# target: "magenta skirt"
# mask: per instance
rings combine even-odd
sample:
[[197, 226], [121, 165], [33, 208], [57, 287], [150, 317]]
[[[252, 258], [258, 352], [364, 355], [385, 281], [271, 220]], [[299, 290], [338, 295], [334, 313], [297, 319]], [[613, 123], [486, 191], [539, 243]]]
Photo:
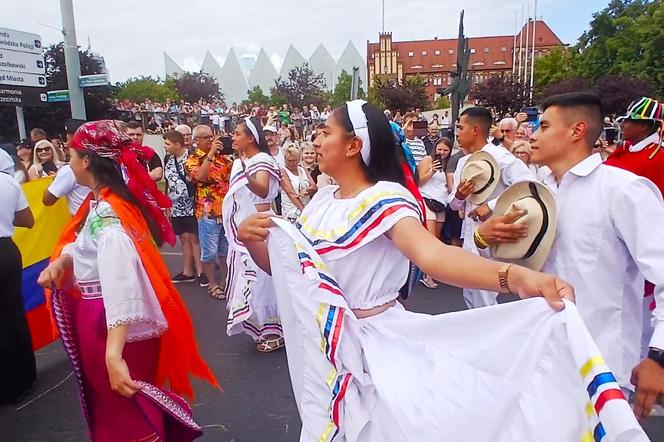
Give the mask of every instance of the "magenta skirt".
[[[91, 440], [98, 442], [136, 441], [147, 442], [162, 440], [161, 435], [165, 435], [163, 412], [158, 407], [139, 407], [136, 401], [125, 397], [111, 390], [105, 359], [107, 331], [104, 305], [100, 295], [85, 295], [80, 299], [69, 296], [63, 292], [56, 290], [53, 295], [53, 309], [64, 346], [71, 361], [77, 377], [83, 413], [86, 419]], [[127, 343], [124, 348], [123, 357], [127, 364], [132, 379], [154, 383], [159, 351], [159, 338]]]

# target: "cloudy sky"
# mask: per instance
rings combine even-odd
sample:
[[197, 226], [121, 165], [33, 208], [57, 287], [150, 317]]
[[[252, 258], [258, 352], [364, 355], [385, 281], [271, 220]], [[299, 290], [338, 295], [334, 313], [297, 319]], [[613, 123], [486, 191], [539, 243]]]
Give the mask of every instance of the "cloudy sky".
[[[381, 0], [263, 0], [243, 1], [221, 0], [73, 0], [78, 44], [86, 48], [90, 40], [92, 49], [104, 56], [113, 82], [139, 75], [164, 76], [164, 51], [186, 70], [198, 70], [208, 48], [221, 64], [231, 46], [235, 48], [238, 57], [249, 54], [256, 55], [262, 46], [279, 69], [290, 42], [307, 59], [320, 43], [324, 44], [334, 58], [338, 58], [349, 40], [353, 42], [361, 54], [366, 54], [366, 40], [376, 41], [381, 28]], [[458, 15], [462, 7], [466, 9], [465, 18], [467, 36], [503, 35], [514, 33], [516, 13], [520, 20], [522, 7], [525, 11], [529, 0], [385, 0], [385, 29], [393, 32], [394, 40], [411, 40], [453, 37], [457, 35]], [[17, 0], [4, 3], [0, 26], [40, 34], [46, 45], [61, 40], [61, 18], [58, 0]], [[563, 42], [573, 44], [587, 27], [593, 12], [603, 9], [609, 0], [539, 0], [537, 16], [544, 19]]]

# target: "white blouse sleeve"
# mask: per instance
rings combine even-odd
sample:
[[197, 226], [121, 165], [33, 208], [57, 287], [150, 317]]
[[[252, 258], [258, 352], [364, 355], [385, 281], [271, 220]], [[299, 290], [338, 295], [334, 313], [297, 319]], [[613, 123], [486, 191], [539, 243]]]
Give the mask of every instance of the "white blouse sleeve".
[[98, 252], [98, 268], [108, 329], [121, 325], [129, 324], [128, 341], [145, 339], [158, 336], [168, 327], [156, 295], [132, 241], [121, 228], [111, 228], [101, 234], [97, 242]]

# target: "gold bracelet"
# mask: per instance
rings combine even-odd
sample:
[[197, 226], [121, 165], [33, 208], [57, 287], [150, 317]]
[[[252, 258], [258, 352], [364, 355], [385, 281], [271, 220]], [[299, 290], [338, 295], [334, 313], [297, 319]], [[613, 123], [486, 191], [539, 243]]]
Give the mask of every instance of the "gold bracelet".
[[509, 263], [499, 269], [498, 273], [499, 285], [502, 291], [502, 292], [510, 294], [515, 294], [510, 290], [508, 282], [509, 271], [513, 264]]
[[476, 229], [474, 235], [475, 244], [480, 248], [482, 249], [486, 249], [489, 245], [484, 239], [479, 232], [479, 229]]

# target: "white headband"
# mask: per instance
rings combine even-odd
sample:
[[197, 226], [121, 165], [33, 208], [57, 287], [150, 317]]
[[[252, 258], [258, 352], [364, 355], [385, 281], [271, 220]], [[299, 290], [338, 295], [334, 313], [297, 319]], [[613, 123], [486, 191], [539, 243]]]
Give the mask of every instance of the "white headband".
[[258, 131], [256, 127], [249, 117], [246, 117], [244, 121], [248, 128], [252, 134], [255, 140], [256, 144], [260, 144], [260, 139], [258, 133]]
[[353, 127], [353, 131], [357, 137], [358, 137], [362, 140], [361, 155], [364, 164], [368, 166], [370, 161], [370, 155], [371, 147], [366, 116], [362, 108], [366, 101], [357, 99], [346, 103], [349, 118]]

